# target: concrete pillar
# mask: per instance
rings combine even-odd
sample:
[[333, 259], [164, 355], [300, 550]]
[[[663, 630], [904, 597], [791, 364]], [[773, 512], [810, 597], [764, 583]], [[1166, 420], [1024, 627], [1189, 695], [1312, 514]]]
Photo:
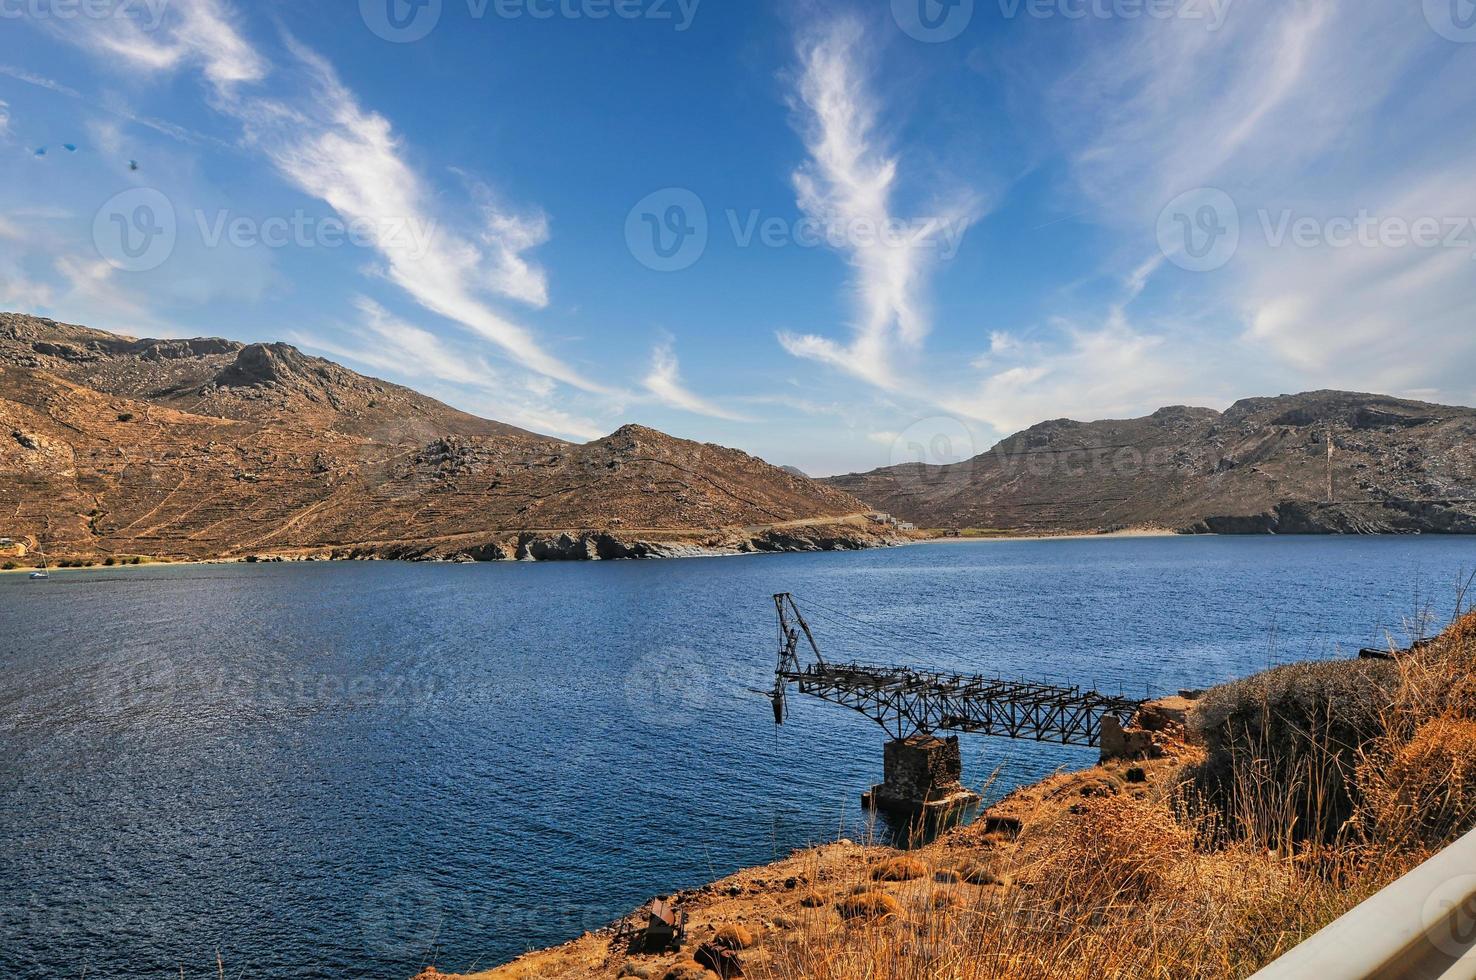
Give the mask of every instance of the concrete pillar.
[[916, 734], [903, 739], [889, 741], [884, 748], [884, 781], [863, 795], [863, 805], [896, 812], [915, 813], [960, 806], [977, 801], [979, 797], [964, 787], [961, 782], [962, 770], [959, 740], [957, 735], [944, 739], [928, 734]]

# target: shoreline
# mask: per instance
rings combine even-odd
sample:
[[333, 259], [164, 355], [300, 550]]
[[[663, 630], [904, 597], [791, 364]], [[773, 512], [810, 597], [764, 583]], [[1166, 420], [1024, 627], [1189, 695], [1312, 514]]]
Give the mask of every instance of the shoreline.
[[1071, 531], [1056, 533], [1041, 532], [1019, 533], [1004, 531], [998, 533], [949, 536], [929, 529], [928, 534], [935, 535], [914, 543], [951, 543], [1013, 541], [1082, 540], [1160, 538], [1187, 538], [1220, 536], [1215, 534], [1188, 534], [1165, 528], [1149, 526], [1143, 526], [1105, 532], [1089, 532]]
[[[1016, 542], [1233, 538], [1241, 537], [1312, 539], [1347, 538], [1366, 539], [1426, 537], [1442, 539], [1461, 535], [1443, 534], [1300, 534], [1296, 535], [1185, 533], [1159, 528], [1132, 528], [1105, 533], [1013, 534], [1008, 533], [952, 537], [938, 536], [915, 536], [876, 543], [850, 543], [840, 547], [779, 547], [763, 549], [724, 548], [674, 541], [642, 542], [656, 547], [648, 554], [605, 557], [525, 557], [477, 558], [437, 556], [419, 557], [404, 553], [387, 553], [377, 550], [383, 546], [394, 552], [399, 546], [372, 545], [356, 546], [353, 554], [332, 554], [313, 549], [296, 554], [286, 553], [200, 558], [150, 558], [137, 564], [121, 561], [109, 566], [97, 559], [90, 565], [72, 567], [50, 564], [49, 572], [97, 572], [154, 567], [200, 566], [209, 565], [388, 562], [410, 564], [535, 564], [610, 561], [662, 561], [833, 552], [855, 552], [933, 544], [953, 545]], [[0, 568], [0, 576], [27, 574], [40, 570], [40, 566], [22, 564], [12, 569]], [[406, 547], [430, 547], [426, 542]]]

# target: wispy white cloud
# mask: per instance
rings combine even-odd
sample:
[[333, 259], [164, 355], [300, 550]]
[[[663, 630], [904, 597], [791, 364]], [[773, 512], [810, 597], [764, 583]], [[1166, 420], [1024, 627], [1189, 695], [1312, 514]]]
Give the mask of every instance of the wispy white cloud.
[[884, 389], [898, 387], [895, 360], [898, 349], [916, 349], [930, 330], [924, 293], [930, 267], [942, 249], [945, 232], [956, 242], [972, 219], [972, 201], [945, 207], [932, 217], [903, 222], [893, 212], [893, 197], [898, 184], [899, 162], [877, 133], [878, 106], [869, 88], [863, 61], [866, 41], [860, 21], [844, 17], [826, 23], [801, 40], [799, 55], [801, 71], [795, 97], [809, 159], [793, 176], [800, 209], [826, 229], [828, 240], [843, 242], [854, 276], [855, 315], [849, 344], [815, 334], [781, 333], [779, 340], [791, 354], [827, 363]]
[[1219, 30], [1207, 30], [1201, 20], [1143, 18], [1114, 30], [1083, 30], [1081, 47], [1067, 52], [1073, 69], [1052, 79], [1028, 78], [1045, 96], [1039, 104], [1043, 118], [1053, 121], [1061, 147], [1073, 165], [1079, 190], [1102, 207], [1109, 219], [1127, 221], [1140, 230], [1169, 199], [1194, 188], [1224, 184], [1241, 187], [1294, 173], [1347, 136], [1348, 127], [1374, 111], [1398, 78], [1406, 60], [1433, 36], [1414, 7], [1406, 11], [1379, 4], [1350, 5], [1321, 0], [1288, 3], [1275, 0], [1246, 0], [1232, 7]]
[[[1476, 191], [1465, 168], [1401, 179], [1396, 186], [1367, 193], [1367, 237], [1349, 244], [1300, 247], [1289, 238], [1270, 244], [1293, 212], [1247, 215], [1255, 246], [1247, 248], [1237, 271], [1236, 287], [1246, 317], [1246, 339], [1314, 377], [1338, 375], [1349, 385], [1391, 391], [1421, 388], [1463, 393], [1476, 350], [1471, 324], [1476, 311]], [[1414, 244], [1411, 229], [1422, 221], [1429, 234], [1422, 245]], [[1423, 351], [1440, 351], [1440, 357], [1422, 356]], [[1325, 210], [1316, 223], [1326, 228]]]
[[231, 148], [229, 144], [162, 119], [137, 113], [124, 104], [116, 93], [105, 93], [101, 99], [90, 99], [78, 90], [48, 77], [13, 66], [0, 64], [0, 74], [72, 99], [95, 105], [110, 114], [161, 134], [182, 143], [193, 144], [209, 143], [222, 148]]
[[359, 361], [393, 373], [407, 373], [415, 376], [440, 378], [453, 383], [473, 385], [492, 385], [500, 380], [496, 371], [482, 358], [452, 350], [443, 340], [432, 333], [392, 315], [376, 302], [360, 296], [354, 303], [361, 315], [358, 323], [359, 331], [370, 343], [357, 349], [353, 355]]
[[52, 79], [21, 68], [5, 64], [0, 64], [0, 75], [5, 75], [34, 86], [40, 87], [73, 98], [81, 98], [81, 93], [72, 88]]
[[943, 397], [946, 409], [986, 423], [1000, 434], [1013, 432], [1045, 419], [1064, 417], [1093, 419], [1136, 415], [1172, 402], [1204, 399], [1192, 394], [1203, 381], [1194, 365], [1157, 338], [1120, 320], [1092, 328], [1067, 327], [1065, 345], [1020, 345], [1008, 366], [998, 365], [967, 394]]
[[[540, 306], [548, 302], [545, 275], [523, 256], [547, 236], [544, 220], [503, 213], [481, 200], [482, 225], [470, 234], [455, 230], [455, 222], [438, 220], [421, 175], [410, 166], [388, 119], [362, 107], [325, 59], [289, 38], [285, 43], [293, 57], [293, 97], [275, 98], [258, 93], [251, 84], [283, 70], [258, 53], [235, 27], [233, 14], [221, 0], [180, 0], [157, 30], [144, 32], [125, 18], [92, 21], [80, 36], [86, 47], [155, 72], [196, 66], [210, 83], [214, 107], [243, 124], [248, 143], [268, 157], [281, 174], [299, 188], [325, 202], [345, 218], [382, 231], [377, 243], [385, 277], [426, 308], [490, 340], [525, 368], [589, 392], [609, 391], [543, 349], [531, 331], [495, 310], [484, 297], [498, 296]], [[435, 229], [428, 242], [409, 249], [392, 230], [408, 226]]]
[[41, 19], [37, 22], [67, 40], [76, 40], [105, 58], [119, 58], [133, 68], [159, 72], [197, 66], [216, 87], [224, 88], [265, 78], [271, 68], [235, 27], [232, 11], [220, 0], [188, 0], [169, 4], [158, 22], [146, 22], [126, 16]]
[[653, 352], [651, 367], [642, 382], [644, 389], [663, 404], [696, 414], [732, 421], [750, 421], [747, 417], [734, 413], [691, 391], [683, 384], [680, 375], [679, 363], [671, 344], [667, 342], [657, 346]]
[[734, 400], [746, 404], [780, 407], [812, 416], [828, 416], [842, 418], [847, 416], [849, 408], [839, 401], [821, 402], [812, 399], [783, 394], [738, 395]]
[[[1471, 88], [1450, 83], [1476, 69], [1474, 46], [1448, 44], [1428, 29], [1418, 6], [1241, 0], [1217, 33], [1200, 23], [1144, 18], [1111, 31], [1083, 29], [1064, 72], [1057, 57], [1038, 63], [1059, 72], [1054, 79], [1026, 73], [1030, 112], [1050, 121], [1057, 151], [1071, 163], [1074, 188], [1091, 206], [1085, 213], [1119, 244], [1104, 258], [1120, 267], [1121, 294], [1097, 326], [1049, 325], [992, 347], [975, 365], [984, 373], [973, 392], [950, 400], [959, 410], [1005, 428], [1061, 413], [1091, 417], [1148, 410], [1169, 399], [1218, 404], [1225, 393], [1254, 394], [1300, 387], [1352, 387], [1397, 392], [1439, 385], [1453, 400], [1467, 397], [1459, 368], [1476, 356], [1476, 340], [1466, 328], [1476, 305], [1471, 249], [1269, 247], [1262, 212], [1330, 217], [1368, 212], [1405, 219], [1476, 215], [1476, 197], [1449, 164], [1476, 149], [1476, 140], [1448, 124], [1476, 108]], [[1210, 273], [1183, 273], [1155, 252], [1155, 226], [1163, 207], [1180, 194], [1203, 186], [1226, 190], [1240, 209], [1241, 245], [1226, 267]], [[1138, 302], [1155, 313], [1141, 327], [1127, 311]], [[1441, 349], [1441, 358], [1416, 357], [1415, 349]]]
[[605, 433], [598, 423], [548, 403], [548, 392], [532, 379], [499, 370], [484, 358], [452, 344], [433, 333], [396, 316], [372, 300], [360, 296], [353, 302], [361, 316], [339, 338], [317, 330], [290, 331], [286, 338], [300, 346], [394, 378], [416, 379], [421, 389], [448, 402], [533, 431], [567, 438], [589, 440]]

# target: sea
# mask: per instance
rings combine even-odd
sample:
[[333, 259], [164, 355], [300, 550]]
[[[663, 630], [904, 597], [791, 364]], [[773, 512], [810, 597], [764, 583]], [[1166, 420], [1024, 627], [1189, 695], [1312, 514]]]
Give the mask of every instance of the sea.
[[[1145, 697], [1202, 688], [1286, 662], [1343, 658], [1439, 630], [1476, 566], [1476, 541], [1455, 537], [1271, 537], [1267, 536], [954, 541], [858, 552], [625, 562], [442, 564], [374, 562], [158, 566], [56, 571], [48, 582], [0, 574], [0, 975], [12, 978], [369, 977], [405, 980], [430, 962], [447, 971], [486, 968], [601, 926], [649, 899], [834, 839], [887, 839], [858, 802], [881, 775], [884, 730], [858, 712], [790, 692], [786, 722], [776, 727], [768, 698], [779, 644], [773, 595], [791, 592], [827, 659], [940, 668]], [[991, 795], [1096, 761], [1094, 749], [963, 735], [964, 780]]]

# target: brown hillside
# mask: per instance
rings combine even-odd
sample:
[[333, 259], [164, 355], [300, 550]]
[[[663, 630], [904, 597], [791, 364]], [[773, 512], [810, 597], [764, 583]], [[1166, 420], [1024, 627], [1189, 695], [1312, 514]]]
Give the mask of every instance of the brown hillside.
[[634, 424], [583, 446], [468, 415], [408, 389], [364, 376], [284, 344], [242, 344], [221, 339], [139, 340], [28, 316], [0, 313], [0, 534], [41, 540], [57, 556], [141, 555], [197, 558], [254, 554], [355, 554], [409, 557], [605, 557], [673, 553], [688, 545], [739, 550], [862, 546], [880, 541], [857, 517], [866, 507], [846, 493], [731, 449], [685, 441]]
[[[1239, 401], [1224, 412], [1179, 406], [1162, 409], [1142, 419], [1094, 421], [1049, 420], [1004, 440], [988, 452], [953, 466], [931, 467], [909, 464], [833, 478], [828, 482], [890, 512], [928, 527], [988, 528], [1024, 532], [1096, 532], [1134, 525], [1226, 533], [1285, 533], [1476, 532], [1476, 410], [1357, 393], [1322, 391]], [[1333, 505], [1327, 505], [1328, 433], [1333, 440]]]

